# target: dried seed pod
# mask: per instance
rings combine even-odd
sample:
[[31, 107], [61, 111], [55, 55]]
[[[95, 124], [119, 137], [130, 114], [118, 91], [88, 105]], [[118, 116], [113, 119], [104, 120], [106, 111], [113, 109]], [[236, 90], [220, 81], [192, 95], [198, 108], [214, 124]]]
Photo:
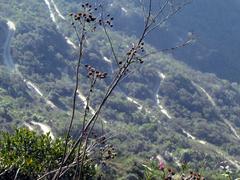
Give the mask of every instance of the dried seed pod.
[[89, 72], [88, 75], [91, 76], [94, 74], [91, 72]]

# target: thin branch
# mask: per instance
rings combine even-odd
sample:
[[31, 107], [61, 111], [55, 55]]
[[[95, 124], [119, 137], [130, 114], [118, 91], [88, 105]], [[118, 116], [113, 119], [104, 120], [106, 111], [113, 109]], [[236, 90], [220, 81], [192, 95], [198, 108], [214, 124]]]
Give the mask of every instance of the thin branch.
[[106, 28], [105, 24], [103, 24], [103, 27], [105, 35], [106, 35], [111, 48], [111, 51], [113, 55], [115, 61], [118, 67], [119, 67], [119, 62], [117, 56], [115, 52], [111, 38]]
[[6, 173], [13, 168], [13, 165], [11, 165], [8, 169], [4, 170], [0, 175], [0, 177], [4, 175]]
[[[155, 24], [156, 25], [150, 28], [152, 29], [149, 29], [145, 35], [146, 36], [152, 31], [156, 29], [156, 28], [160, 26], [172, 17], [182, 9], [182, 8], [191, 3], [191, 1], [192, 0], [188, 1], [181, 5], [172, 12], [167, 15], [159, 22]], [[149, 25], [151, 26], [154, 24], [152, 23]], [[156, 21], [151, 21], [154, 22]]]
[[114, 80], [113, 81], [113, 82], [109, 87], [105, 95], [105, 96], [102, 101], [94, 115], [93, 115], [85, 127], [85, 129], [84, 130], [78, 138], [73, 146], [67, 155], [65, 156], [64, 163], [66, 163], [66, 162], [72, 154], [80, 142], [82, 138], [82, 137], [84, 134], [83, 132], [87, 132], [87, 131], [92, 123], [96, 121], [95, 120], [98, 116], [98, 115], [100, 112], [103, 106], [107, 100], [113, 90], [122, 76], [122, 75], [117, 74]]
[[[100, 136], [96, 141], [96, 142], [86, 148], [88, 149], [85, 151], [89, 153], [93, 151], [93, 149], [94, 149], [101, 143], [97, 140], [101, 140], [104, 136]], [[62, 174], [58, 177], [61, 178], [70, 168], [67, 167], [69, 166], [65, 166], [65, 170], [63, 170]], [[110, 136], [103, 141], [105, 142], [114, 137], [115, 136]], [[81, 159], [79, 158], [83, 155], [81, 154], [80, 153], [79, 157], [77, 157], [77, 159]], [[86, 161], [90, 161], [90, 158], [89, 160], [85, 160], [85, 164], [89, 163]], [[77, 161], [76, 164], [78, 163]]]
[[101, 14], [102, 26], [105, 34], [107, 38], [110, 45], [111, 51], [115, 61], [118, 67], [119, 67], [119, 63], [116, 53], [114, 49], [112, 40], [106, 28], [106, 25], [104, 21], [103, 14], [104, 10], [102, 6], [100, 6], [102, 11]]
[[[66, 155], [67, 151], [68, 144], [70, 136], [70, 132], [72, 128], [73, 123], [75, 116], [76, 104], [77, 94], [79, 83], [79, 79], [80, 69], [81, 61], [83, 57], [83, 44], [85, 33], [84, 34], [85, 23], [82, 27], [81, 33], [81, 37], [77, 34], [79, 42], [79, 57], [76, 70], [76, 79], [74, 93], [72, 108], [72, 113], [70, 122], [66, 137], [65, 141], [64, 152], [64, 153], [59, 170], [55, 175], [53, 178], [53, 180], [58, 179], [59, 176], [61, 172], [61, 169], [64, 163], [64, 159]], [[74, 28], [76, 32], [77, 32], [76, 28]]]
[[144, 0], [139, 0], [139, 1], [141, 5], [142, 11], [143, 13], [144, 23], [146, 23], [146, 19], [145, 10]]
[[161, 52], [173, 51], [178, 49], [181, 48], [182, 48], [190, 44], [191, 44], [191, 42], [195, 39], [189, 39], [180, 44], [174, 47], [162, 49], [156, 51], [152, 51], [147, 54], [146, 53], [143, 57], [142, 55], [141, 58], [145, 58], [152, 55], [157, 54]]
[[20, 167], [19, 167], [16, 172], [14, 179], [15, 180], [16, 180], [20, 171]]
[[148, 24], [150, 20], [151, 16], [152, 8], [152, 0], [149, 0], [149, 7], [148, 12], [147, 23], [145, 24]]
[[[89, 110], [90, 99], [91, 93], [92, 91], [93, 93], [93, 89], [96, 82], [96, 76], [94, 76], [92, 80], [91, 78], [90, 88], [89, 89], [88, 95], [86, 99], [87, 103], [85, 109], [83, 122], [82, 131], [80, 132], [84, 132], [86, 120], [87, 114]], [[80, 172], [79, 177], [81, 177], [83, 166], [85, 156], [86, 152], [87, 144], [87, 139], [89, 138], [86, 138], [86, 142], [83, 148], [84, 148], [83, 151], [83, 156], [81, 161]], [[80, 153], [81, 145], [82, 144], [80, 140], [78, 151], [78, 156], [79, 158]], [[78, 163], [77, 168], [79, 167], [80, 158], [79, 160], [78, 158]], [[76, 175], [77, 177], [77, 172]]]
[[164, 10], [168, 4], [169, 0], [166, 0], [165, 2], [158, 12], [152, 19], [152, 23], [154, 23], [156, 20], [161, 14]]
[[[61, 169], [59, 168], [54, 170], [53, 170], [49, 172], [48, 172], [37, 179], [37, 180], [41, 180], [46, 177], [50, 175], [59, 171]], [[64, 170], [68, 168], [75, 167], [76, 166], [76, 162], [74, 162], [66, 166], [64, 166], [63, 165], [62, 170]]]

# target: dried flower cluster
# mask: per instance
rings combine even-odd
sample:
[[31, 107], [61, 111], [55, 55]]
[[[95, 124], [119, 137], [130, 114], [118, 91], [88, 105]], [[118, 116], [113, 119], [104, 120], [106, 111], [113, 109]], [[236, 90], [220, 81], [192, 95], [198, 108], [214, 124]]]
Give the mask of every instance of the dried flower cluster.
[[201, 175], [200, 173], [196, 173], [192, 171], [190, 171], [190, 175], [189, 175], [186, 177], [183, 173], [182, 176], [182, 180], [204, 180], [206, 179], [202, 176]]
[[173, 180], [174, 178], [173, 177], [175, 174], [174, 170], [170, 168], [168, 168], [167, 171], [167, 176], [166, 174], [165, 180]]
[[[97, 7], [93, 7], [90, 3], [86, 3], [81, 5], [82, 9], [82, 11], [77, 13], [70, 13], [70, 16], [73, 17], [73, 20], [79, 22], [82, 26], [84, 22], [85, 22], [92, 25], [92, 29], [91, 30], [92, 32], [96, 30], [97, 26], [98, 25], [106, 27], [105, 26], [113, 27], [113, 22], [114, 18], [109, 14], [107, 14], [104, 18], [103, 15], [98, 15], [98, 10], [101, 6], [99, 8]], [[73, 27], [75, 24], [73, 21], [72, 23]]]
[[112, 15], [108, 14], [107, 15], [104, 19], [101, 19], [98, 21], [100, 26], [105, 25], [109, 25], [107, 26], [113, 27], [113, 22], [114, 18], [110, 16]]
[[91, 79], [93, 79], [97, 78], [102, 79], [106, 78], [107, 74], [106, 72], [102, 72], [97, 70], [93, 67], [89, 65], [85, 65], [85, 66], [87, 69], [88, 73], [87, 77]]
[[135, 60], [141, 64], [144, 62], [142, 58], [141, 57], [144, 52], [145, 52], [144, 49], [144, 42], [141, 42], [139, 45], [135, 46], [134, 46], [127, 52], [127, 56], [130, 57], [130, 56], [134, 57], [134, 61]]
[[131, 54], [135, 55], [140, 52], [144, 52], [144, 42], [141, 43], [141, 44], [135, 47], [133, 47], [130, 49], [131, 50], [127, 52], [127, 55], [130, 56]]
[[110, 145], [109, 144], [105, 145], [106, 146], [100, 148], [100, 151], [104, 160], [108, 160], [113, 159], [117, 156], [117, 152], [116, 154], [115, 149], [113, 146], [114, 145]]
[[[71, 13], [70, 12], [70, 16], [74, 17], [75, 22], [76, 21], [79, 21], [84, 20], [86, 22], [91, 23], [89, 22], [93, 22], [97, 19], [93, 14], [93, 12], [92, 5], [91, 5], [88, 3], [84, 4], [82, 4], [83, 11], [75, 14]], [[94, 8], [94, 11], [97, 11], [97, 8]]]
[[96, 30], [97, 18], [98, 17], [97, 12], [98, 8], [94, 7], [91, 4], [87, 3], [86, 3], [81, 5], [82, 9], [80, 12], [76, 13], [70, 13], [70, 15], [73, 19], [72, 25], [75, 26], [75, 22], [79, 22], [84, 28], [85, 31], [87, 23], [90, 27], [90, 31], [94, 32]]

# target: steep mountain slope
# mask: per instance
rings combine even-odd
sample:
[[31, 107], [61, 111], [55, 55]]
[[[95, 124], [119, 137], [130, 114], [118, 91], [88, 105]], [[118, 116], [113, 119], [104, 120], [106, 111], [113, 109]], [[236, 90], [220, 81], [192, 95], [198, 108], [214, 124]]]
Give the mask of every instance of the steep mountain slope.
[[[196, 69], [203, 70], [201, 71], [216, 73], [220, 77], [231, 81], [235, 81], [239, 82], [239, 53], [238, 48], [240, 40], [240, 37], [238, 33], [240, 26], [238, 19], [239, 15], [240, 6], [239, 1], [235, 0], [231, 0], [227, 2], [223, 0], [218, 1], [216, 0], [210, 1], [204, 0], [202, 1], [195, 1], [188, 7], [175, 19], [171, 23], [169, 27], [171, 34], [176, 34], [176, 39], [178, 35], [178, 37], [182, 37], [184, 33], [184, 29], [196, 33], [198, 37], [196, 44], [192, 47], [176, 54], [176, 57], [178, 57]], [[171, 28], [176, 27], [178, 28]]]
[[[194, 168], [205, 162], [210, 169], [216, 168], [221, 161], [227, 161], [232, 168], [240, 169], [240, 150], [239, 145], [240, 123], [239, 119], [240, 111], [240, 88], [238, 84], [219, 79], [215, 75], [198, 72], [175, 60], [172, 56], [160, 53], [147, 56], [143, 66], [136, 67], [137, 71], [127, 78], [123, 80], [106, 105], [100, 118], [104, 123], [105, 131], [117, 136], [111, 141], [118, 146], [118, 153], [121, 157], [120, 161], [124, 164], [129, 159], [143, 159], [158, 155], [168, 162], [179, 167], [179, 162], [188, 161]], [[63, 135], [69, 116], [74, 83], [75, 61], [77, 54], [77, 41], [71, 28], [69, 19], [66, 15], [68, 9], [73, 11], [77, 9], [74, 2], [51, 0], [33, 1], [27, 0], [20, 2], [13, 2], [9, 4], [3, 1], [0, 5], [6, 11], [0, 11], [1, 20], [0, 27], [0, 41], [4, 42], [1, 48], [0, 105], [0, 121], [3, 125], [3, 129], [11, 130], [13, 126], [26, 126], [31, 128], [39, 126], [43, 132], [51, 130], [46, 125], [52, 126], [53, 136]], [[113, 75], [116, 68], [104, 34], [100, 31], [88, 37], [87, 47], [83, 63], [94, 65], [97, 69], [108, 72], [109, 77], [99, 83], [91, 105], [92, 113], [97, 106], [104, 90]], [[137, 38], [118, 31], [111, 31], [111, 36], [120, 56], [126, 51]], [[82, 71], [78, 96], [77, 108], [80, 112], [76, 115], [80, 119], [85, 105], [88, 86], [85, 70], [82, 66]], [[132, 19], [139, 11], [129, 12], [128, 8], [119, 3], [109, 4], [108, 10], [116, 15], [120, 13], [126, 18]], [[9, 42], [7, 27], [10, 21], [16, 25], [16, 31]], [[5, 62], [9, 59], [4, 55], [7, 50], [10, 54], [15, 65], [11, 72]], [[116, 175], [126, 175], [131, 169], [126, 169], [121, 172], [116, 172]], [[73, 134], [78, 131], [80, 122], [78, 120], [74, 125], [75, 129]], [[146, 45], [147, 51], [156, 51], [151, 45]], [[10, 48], [4, 48], [7, 42]], [[135, 4], [128, 3], [129, 7]], [[118, 169], [117, 164], [113, 168]]]
[[[239, 15], [240, 5], [238, 0], [231, 0], [226, 2], [225, 0], [214, 0], [210, 1], [206, 0], [198, 1], [200, 0], [193, 0], [191, 4], [187, 5], [179, 14], [164, 24], [148, 38], [148, 42], [153, 45], [158, 49], [168, 48], [176, 45], [182, 42], [186, 38], [189, 33], [194, 33], [198, 40], [192, 45], [173, 52], [174, 55], [177, 59], [186, 63], [195, 69], [205, 72], [215, 73], [218, 77], [229, 80], [233, 82], [239, 82], [239, 75], [240, 69], [239, 60], [239, 50], [238, 50], [240, 39], [238, 32], [240, 29], [240, 24], [238, 19]], [[123, 0], [116, 2], [109, 0], [107, 4], [109, 9], [114, 13], [117, 18], [116, 29], [120, 30], [130, 35], [139, 34], [142, 26], [142, 11], [137, 0], [130, 3], [127, 1]], [[126, 25], [127, 20], [131, 19], [133, 22]], [[152, 1], [158, 5], [159, 1]]]

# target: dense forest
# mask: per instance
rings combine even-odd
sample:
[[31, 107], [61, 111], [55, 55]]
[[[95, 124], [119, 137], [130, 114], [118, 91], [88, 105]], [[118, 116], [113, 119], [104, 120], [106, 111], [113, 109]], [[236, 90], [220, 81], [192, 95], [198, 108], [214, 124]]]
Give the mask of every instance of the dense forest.
[[[201, 178], [199, 174], [207, 179], [236, 179], [240, 177], [240, 92], [238, 64], [238, 36], [234, 33], [239, 24], [235, 22], [240, 5], [236, 0], [214, 2], [200, 1], [152, 1], [152, 13], [159, 12], [163, 17], [162, 23], [142, 41], [140, 37], [145, 23], [154, 21], [153, 17], [143, 13], [149, 10], [148, 1], [105, 0], [100, 7], [97, 0], [81, 4], [76, 0], [32, 0], [16, 1], [0, 0], [0, 121], [1, 125], [0, 146], [0, 179], [36, 179], [40, 178], [57, 179], [54, 174], [60, 179], [72, 179], [83, 176], [87, 179], [161, 179], [168, 177], [174, 179], [181, 179], [180, 175], [185, 174], [187, 178]], [[78, 140], [81, 135], [84, 141], [80, 141], [79, 149], [73, 149], [66, 162], [62, 160]], [[93, 126], [85, 141], [84, 127], [94, 119]], [[109, 94], [113, 80], [121, 77]], [[102, 107], [100, 107], [107, 93], [109, 97]], [[66, 133], [73, 118], [70, 134]], [[87, 163], [77, 163], [80, 157]], [[235, 26], [226, 25], [227, 20]], [[96, 10], [100, 15], [93, 16]], [[64, 169], [67, 162], [70, 168]], [[57, 169], [61, 166], [63, 174]], [[164, 13], [158, 7], [164, 7]], [[82, 23], [81, 18], [88, 24]], [[84, 11], [94, 12], [89, 14]]]

